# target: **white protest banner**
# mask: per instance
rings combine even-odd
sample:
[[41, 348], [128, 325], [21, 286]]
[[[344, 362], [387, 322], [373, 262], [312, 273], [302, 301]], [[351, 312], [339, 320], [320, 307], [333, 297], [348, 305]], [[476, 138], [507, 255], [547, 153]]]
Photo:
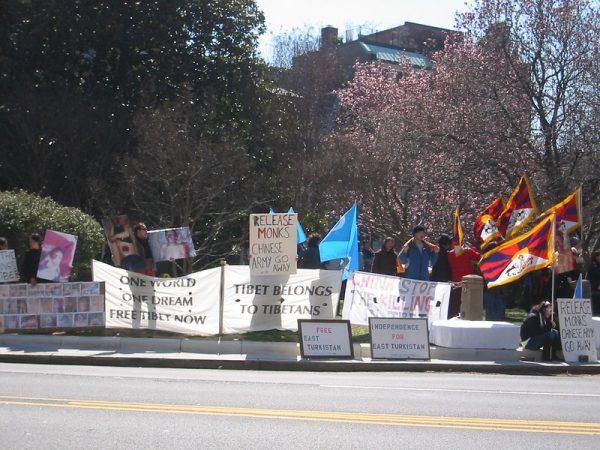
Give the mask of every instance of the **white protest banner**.
[[15, 254], [14, 250], [0, 250], [0, 283], [19, 281], [19, 274], [16, 261]]
[[300, 348], [302, 358], [319, 358], [352, 359], [354, 355], [351, 334], [351, 327], [349, 321], [339, 320], [298, 320], [298, 327], [300, 338]]
[[371, 345], [371, 355], [372, 359], [430, 359], [429, 337], [427, 319], [423, 318], [382, 318], [370, 317], [369, 322]]
[[360, 272], [353, 272], [348, 279], [346, 287], [342, 319], [349, 320], [354, 324], [368, 326], [368, 317], [398, 317], [402, 318], [419, 317], [429, 318], [429, 324], [436, 320], [447, 319], [451, 283], [439, 283]]
[[250, 214], [249, 243], [250, 267], [252, 274], [257, 276], [268, 275], [288, 275], [295, 274], [297, 269], [297, 225], [298, 219], [297, 214], [282, 213]]
[[179, 278], [156, 278], [117, 268], [94, 260], [93, 265], [94, 281], [104, 281], [106, 289], [106, 328], [117, 328], [151, 329], [198, 335], [214, 335], [219, 333], [219, 311], [220, 267], [195, 273]]
[[248, 266], [225, 266], [225, 293], [223, 317], [223, 333], [241, 333], [253, 331], [276, 329], [283, 330], [297, 330], [297, 319], [309, 319], [313, 318], [334, 319], [337, 308], [341, 283], [342, 271], [300, 269], [297, 274], [289, 276], [251, 276]]
[[597, 351], [595, 343], [595, 332], [592, 317], [591, 299], [557, 299], [561, 340], [564, 357], [566, 362], [579, 362], [579, 356], [587, 356], [589, 361], [597, 361]]

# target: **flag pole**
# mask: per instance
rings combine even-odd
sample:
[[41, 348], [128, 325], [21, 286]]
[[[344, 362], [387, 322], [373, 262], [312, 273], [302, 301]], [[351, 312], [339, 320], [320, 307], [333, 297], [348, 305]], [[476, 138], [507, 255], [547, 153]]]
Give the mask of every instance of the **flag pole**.
[[552, 282], [551, 293], [551, 297], [552, 313], [551, 320], [554, 321], [554, 307], [555, 287], [555, 275], [554, 264], [553, 262], [550, 266], [552, 273], [551, 278]]

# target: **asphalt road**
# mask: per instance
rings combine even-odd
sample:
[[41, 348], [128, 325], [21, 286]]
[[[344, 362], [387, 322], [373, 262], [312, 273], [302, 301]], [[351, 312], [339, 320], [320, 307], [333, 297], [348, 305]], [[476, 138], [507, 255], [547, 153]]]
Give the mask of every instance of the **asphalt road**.
[[0, 364], [0, 446], [4, 449], [31, 448], [283, 448], [478, 448], [496, 449], [509, 448], [600, 448], [600, 376], [557, 377], [454, 374], [269, 372]]

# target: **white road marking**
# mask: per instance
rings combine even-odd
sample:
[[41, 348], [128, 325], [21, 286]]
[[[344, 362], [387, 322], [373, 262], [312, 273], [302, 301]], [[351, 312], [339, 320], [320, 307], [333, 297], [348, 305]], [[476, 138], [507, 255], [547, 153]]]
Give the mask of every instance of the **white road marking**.
[[600, 398], [600, 394], [582, 393], [541, 392], [529, 391], [514, 391], [492, 390], [460, 389], [432, 388], [402, 387], [370, 386], [346, 385], [319, 385], [319, 387], [328, 388], [356, 389], [379, 390], [389, 390], [412, 391], [435, 392], [476, 393], [504, 395], [535, 395], [544, 396], [583, 397]]

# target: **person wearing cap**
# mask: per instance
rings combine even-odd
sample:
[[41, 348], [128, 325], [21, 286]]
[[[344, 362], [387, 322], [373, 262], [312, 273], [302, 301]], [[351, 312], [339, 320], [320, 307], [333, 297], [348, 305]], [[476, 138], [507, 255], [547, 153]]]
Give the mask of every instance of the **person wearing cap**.
[[425, 228], [422, 226], [416, 226], [413, 230], [413, 237], [405, 243], [400, 252], [399, 258], [406, 269], [406, 278], [426, 281], [430, 281], [429, 267], [433, 267], [437, 261], [438, 257], [439, 247], [428, 242], [425, 238]]
[[542, 349], [542, 360], [549, 361], [556, 358], [556, 352], [561, 349], [561, 344], [560, 335], [552, 318], [552, 304], [548, 301], [543, 301], [533, 307], [521, 326], [520, 333], [521, 339], [525, 344], [525, 348], [531, 350], [537, 350]]

